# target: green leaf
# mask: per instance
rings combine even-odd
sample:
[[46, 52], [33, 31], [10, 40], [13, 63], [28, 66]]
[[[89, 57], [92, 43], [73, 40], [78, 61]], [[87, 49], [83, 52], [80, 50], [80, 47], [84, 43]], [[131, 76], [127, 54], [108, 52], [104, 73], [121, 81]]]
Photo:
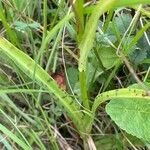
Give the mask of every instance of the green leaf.
[[129, 55], [130, 60], [135, 64], [137, 65], [143, 61], [143, 60], [147, 58], [147, 51], [144, 49], [135, 49], [137, 50], [133, 51], [133, 53]]
[[117, 28], [119, 30], [119, 34], [120, 33], [123, 35], [126, 31], [130, 24], [132, 20], [132, 16], [128, 14], [122, 13], [121, 15], [114, 18], [115, 24]]
[[87, 68], [86, 72], [86, 76], [87, 80], [86, 78], [86, 84], [89, 89], [89, 86], [92, 86], [91, 83], [94, 83], [97, 78], [103, 73], [103, 71], [100, 67], [99, 63], [95, 55], [91, 52], [90, 53], [88, 57]]
[[[67, 73], [69, 82], [72, 89], [74, 90], [74, 88], [77, 82], [79, 81], [78, 76], [79, 76], [78, 73], [78, 69], [76, 68], [71, 67], [67, 69]], [[69, 91], [71, 94], [70, 88]], [[69, 86], [69, 85], [68, 84], [68, 86]]]
[[137, 99], [132, 98], [128, 99], [113, 99], [106, 107], [106, 111], [119, 127], [124, 130], [128, 133], [133, 135], [145, 141], [150, 143], [150, 101], [148, 101], [144, 99]]
[[14, 27], [18, 30], [23, 30], [23, 31], [30, 28], [31, 29], [38, 29], [40, 26], [40, 24], [36, 22], [32, 23], [28, 23], [20, 21], [15, 21], [14, 23]]
[[113, 67], [118, 60], [118, 56], [116, 54], [116, 50], [114, 48], [107, 46], [101, 46], [98, 51], [99, 55], [100, 58], [102, 62], [104, 67], [108, 69], [109, 68]]

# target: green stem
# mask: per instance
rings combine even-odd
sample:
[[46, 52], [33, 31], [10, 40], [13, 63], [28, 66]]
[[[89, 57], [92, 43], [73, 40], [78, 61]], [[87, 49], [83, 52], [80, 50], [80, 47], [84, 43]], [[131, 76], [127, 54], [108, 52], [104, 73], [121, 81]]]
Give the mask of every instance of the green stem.
[[[43, 32], [42, 43], [44, 43], [47, 33], [47, 0], [44, 0], [43, 5], [43, 25], [44, 27]], [[42, 51], [43, 53], [41, 54], [40, 65], [42, 66], [43, 59], [44, 55], [43, 55], [44, 51]], [[47, 48], [47, 45], [46, 46]]]
[[86, 77], [85, 72], [79, 72], [79, 73], [80, 87], [82, 100], [83, 104], [83, 105], [86, 109], [90, 110], [89, 102], [87, 92], [86, 79]]
[[77, 33], [78, 43], [80, 43], [81, 42], [84, 31], [84, 17], [83, 8], [84, 0], [77, 0], [75, 3], [75, 5], [73, 5], [75, 15], [77, 27]]
[[104, 25], [103, 29], [104, 33], [107, 31], [109, 24], [110, 23], [114, 13], [114, 10], [110, 10]]

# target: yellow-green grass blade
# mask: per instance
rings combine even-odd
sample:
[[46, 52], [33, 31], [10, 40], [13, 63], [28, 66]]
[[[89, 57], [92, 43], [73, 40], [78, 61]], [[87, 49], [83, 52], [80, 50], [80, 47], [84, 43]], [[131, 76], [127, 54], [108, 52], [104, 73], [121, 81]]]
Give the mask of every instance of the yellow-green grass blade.
[[[124, 7], [126, 6], [136, 8], [138, 4], [150, 4], [150, 0], [131, 0], [133, 1], [129, 0], [118, 0], [113, 7], [113, 8]], [[97, 6], [93, 5], [85, 8], [84, 7], [84, 12], [85, 14], [89, 14], [92, 13], [92, 12], [95, 8]], [[149, 14], [147, 10], [146, 14]]]
[[18, 49], [8, 41], [2, 37], [0, 37], [0, 48], [1, 48], [3, 53], [4, 53], [12, 60], [13, 60], [16, 65], [26, 74], [31, 78], [33, 78], [35, 65], [37, 65], [34, 79], [35, 78], [38, 84], [44, 87], [54, 94], [56, 96], [58, 104], [61, 105], [68, 114], [68, 115], [72, 120], [76, 126], [78, 130], [80, 130], [82, 126], [82, 122], [81, 122], [83, 115], [84, 114], [80, 112], [80, 105], [69, 96], [65, 91], [61, 90], [53, 78], [50, 77], [48, 73], [44, 70], [37, 64], [35, 64], [35, 61], [26, 54]]
[[119, 7], [128, 6], [142, 4], [149, 4], [150, 2], [150, 0], [118, 0], [118, 2], [115, 2], [117, 3], [113, 6], [115, 7]]

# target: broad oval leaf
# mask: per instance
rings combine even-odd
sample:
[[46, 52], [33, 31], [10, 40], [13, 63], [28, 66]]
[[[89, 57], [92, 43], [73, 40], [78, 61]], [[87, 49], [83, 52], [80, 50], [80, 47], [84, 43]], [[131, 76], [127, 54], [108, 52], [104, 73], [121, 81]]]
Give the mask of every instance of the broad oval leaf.
[[129, 98], [131, 99], [114, 99], [109, 102], [106, 107], [106, 111], [119, 127], [124, 130], [128, 133], [133, 135], [149, 143], [150, 143], [150, 101], [141, 98], [137, 99]]

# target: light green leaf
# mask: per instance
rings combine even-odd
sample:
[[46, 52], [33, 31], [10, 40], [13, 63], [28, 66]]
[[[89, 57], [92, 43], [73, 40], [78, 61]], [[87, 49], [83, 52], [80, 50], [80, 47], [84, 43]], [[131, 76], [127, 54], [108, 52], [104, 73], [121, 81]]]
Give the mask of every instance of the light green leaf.
[[136, 99], [130, 98], [132, 99], [113, 99], [106, 107], [106, 111], [119, 127], [124, 130], [128, 133], [140, 138], [145, 141], [150, 143], [150, 101], [143, 99]]

